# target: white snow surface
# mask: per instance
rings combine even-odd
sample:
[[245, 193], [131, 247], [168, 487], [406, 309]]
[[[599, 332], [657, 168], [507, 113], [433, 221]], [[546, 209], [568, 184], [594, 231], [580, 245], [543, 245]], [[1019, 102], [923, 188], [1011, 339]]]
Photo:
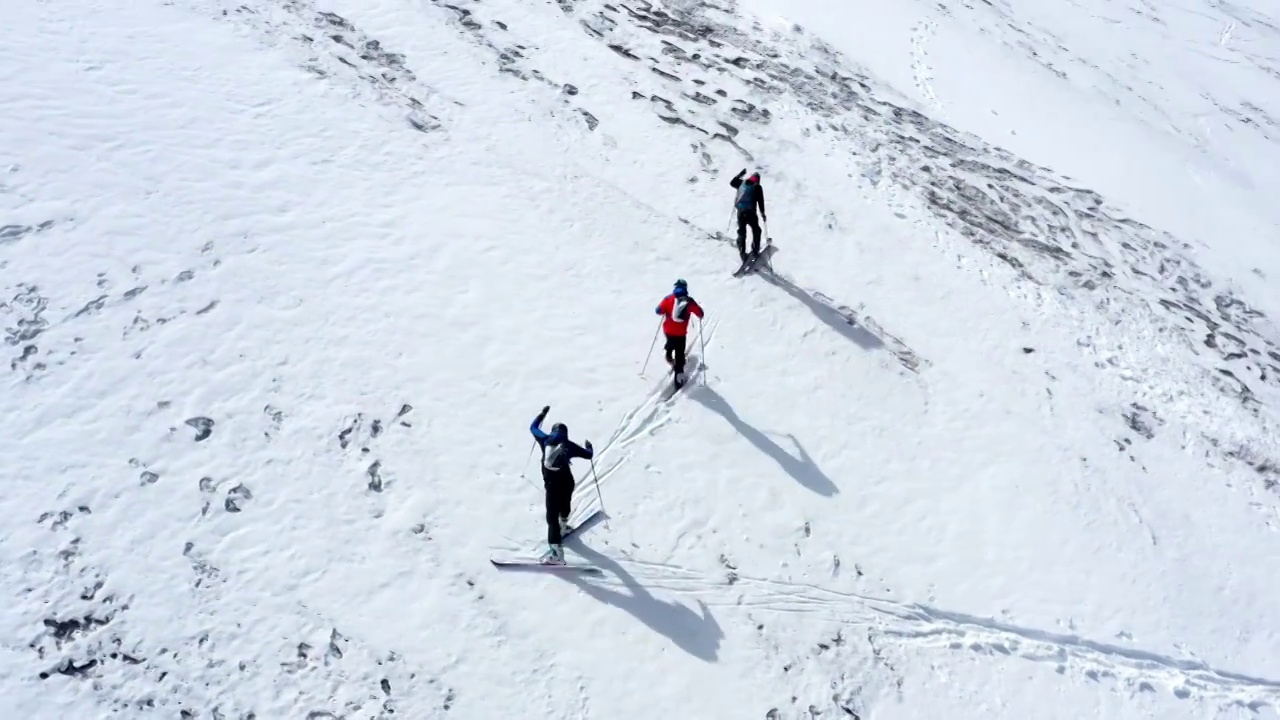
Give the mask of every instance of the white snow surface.
[[[1280, 13], [1261, 0], [880, 2], [861, 0], [322, 0], [7, 2], [0, 12], [0, 317], [7, 368], [0, 400], [5, 482], [0, 497], [0, 718], [373, 719], [1280, 718], [1280, 333], [1271, 318], [1280, 314]], [[576, 440], [595, 443], [595, 465], [576, 460], [575, 519], [603, 506], [608, 518], [566, 543], [570, 560], [598, 565], [599, 575], [498, 571], [487, 560], [495, 548], [540, 550], [546, 528], [528, 424], [545, 404]], [[708, 313], [689, 386], [669, 399], [660, 346], [642, 376], [660, 299], [681, 276]], [[771, 270], [735, 279], [728, 179], [743, 167], [762, 170], [775, 253]]]

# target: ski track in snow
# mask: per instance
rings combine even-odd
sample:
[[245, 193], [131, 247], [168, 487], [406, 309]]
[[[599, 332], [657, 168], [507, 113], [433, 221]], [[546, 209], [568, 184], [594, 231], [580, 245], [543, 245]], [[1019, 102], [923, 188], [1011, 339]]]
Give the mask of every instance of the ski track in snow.
[[[570, 525], [576, 525], [596, 511], [602, 508], [596, 490], [621, 469], [630, 458], [629, 447], [657, 432], [671, 421], [674, 405], [683, 395], [705, 379], [707, 368], [702, 360], [701, 347], [712, 340], [720, 320], [716, 319], [711, 321], [705, 331], [701, 324], [695, 336], [689, 343], [689, 351], [686, 356], [686, 368], [695, 368], [688, 375], [685, 386], [678, 392], [672, 393], [671, 373], [667, 373], [642, 404], [624, 414], [611, 436], [599, 450], [599, 463], [592, 467], [590, 482], [580, 480], [575, 489]], [[660, 348], [655, 347], [654, 353], [659, 364], [663, 362]]]
[[1194, 658], [1167, 657], [1127, 645], [1099, 642], [1078, 635], [1021, 627], [1011, 622], [948, 611], [926, 605], [835, 591], [814, 585], [750, 577], [733, 571], [728, 582], [715, 581], [700, 572], [663, 564], [630, 559], [619, 561], [651, 590], [664, 589], [712, 608], [733, 608], [754, 614], [782, 613], [818, 617], [840, 628], [870, 631], [876, 636], [934, 650], [969, 651], [980, 655], [1012, 657], [1053, 665], [1057, 674], [1071, 673], [1095, 682], [1115, 682], [1134, 692], [1156, 692], [1156, 687], [1181, 699], [1194, 697], [1227, 706], [1238, 705], [1253, 710], [1280, 705], [1280, 681], [1216, 668]]
[[928, 54], [928, 44], [932, 36], [936, 31], [936, 25], [931, 21], [926, 20], [918, 24], [913, 33], [911, 50], [912, 58], [912, 68], [915, 75], [916, 86], [922, 97], [936, 110], [940, 112], [944, 109], [937, 97], [932, 84], [933, 73]]

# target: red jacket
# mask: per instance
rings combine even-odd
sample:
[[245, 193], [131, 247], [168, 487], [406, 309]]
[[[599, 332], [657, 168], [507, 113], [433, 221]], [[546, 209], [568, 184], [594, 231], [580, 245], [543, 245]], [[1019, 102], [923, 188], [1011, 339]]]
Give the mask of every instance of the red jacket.
[[669, 336], [686, 336], [691, 315], [695, 315], [700, 319], [704, 317], [704, 311], [695, 300], [687, 295], [677, 295], [673, 293], [667, 296], [661, 301], [656, 310], [658, 314], [663, 315], [662, 331]]

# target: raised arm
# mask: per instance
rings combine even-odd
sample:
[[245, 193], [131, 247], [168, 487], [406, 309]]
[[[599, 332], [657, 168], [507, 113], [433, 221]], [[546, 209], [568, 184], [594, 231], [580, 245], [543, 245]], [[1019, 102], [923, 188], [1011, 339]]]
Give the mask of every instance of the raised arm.
[[545, 406], [532, 422], [530, 426], [530, 431], [534, 438], [540, 445], [544, 445], [549, 436], [548, 434], [541, 430], [540, 426], [549, 411], [549, 406]]

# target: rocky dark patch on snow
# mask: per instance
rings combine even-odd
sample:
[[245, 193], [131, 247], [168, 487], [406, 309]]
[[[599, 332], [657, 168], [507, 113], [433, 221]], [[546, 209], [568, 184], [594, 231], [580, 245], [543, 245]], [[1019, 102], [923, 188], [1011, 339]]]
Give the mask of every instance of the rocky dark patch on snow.
[[218, 483], [210, 476], [202, 476], [198, 482], [198, 488], [202, 498], [201, 517], [206, 517], [211, 509], [218, 486]]
[[87, 302], [84, 306], [73, 314], [72, 318], [78, 318], [86, 316], [90, 316], [95, 314], [102, 310], [109, 297], [108, 295], [101, 295], [96, 298]]
[[42, 622], [53, 639], [57, 647], [61, 648], [64, 643], [73, 640], [82, 635], [91, 632], [96, 628], [107, 625], [111, 621], [111, 617], [99, 618], [91, 614], [78, 618], [71, 618], [60, 620], [53, 618], [47, 618]]
[[344, 654], [341, 646], [346, 643], [346, 638], [338, 632], [336, 628], [331, 630], [327, 651], [328, 656], [332, 658], [341, 659]]
[[[370, 447], [371, 441], [381, 436], [388, 428], [388, 424], [379, 418], [369, 419], [365, 413], [361, 412], [344, 422], [344, 428], [338, 432], [337, 437], [340, 448], [345, 450], [351, 447], [359, 447], [362, 454], [371, 452]], [[413, 426], [404, 419], [413, 409], [411, 404], [402, 404], [399, 410], [389, 422], [408, 429]]]
[[20, 354], [10, 361], [11, 370], [17, 370], [19, 366], [23, 366], [32, 358], [38, 354], [38, 346], [32, 344], [23, 346]]
[[196, 577], [194, 584], [195, 588], [206, 587], [210, 582], [221, 579], [221, 570], [203, 558], [202, 554], [196, 549], [194, 542], [189, 541], [184, 544], [182, 555], [187, 558]]
[[[766, 710], [764, 717], [768, 720], [812, 720], [816, 718], [863, 718], [866, 712], [863, 696], [872, 687], [891, 685], [901, 690], [902, 676], [891, 661], [879, 652], [869, 632], [865, 644], [858, 638], [848, 639], [841, 628], [837, 628], [829, 635], [805, 647], [788, 643], [793, 649], [788, 651], [779, 640], [770, 636], [763, 623], [753, 620], [765, 650], [774, 656], [791, 657], [780, 668], [781, 674], [788, 678], [795, 677], [800, 685], [786, 701]], [[817, 697], [801, 680], [813, 672], [825, 673], [833, 665], [850, 668], [834, 676], [829, 683], [829, 694]]]
[[1246, 465], [1262, 479], [1264, 490], [1280, 493], [1280, 462], [1267, 456], [1253, 447], [1245, 446], [1239, 446], [1222, 451], [1225, 457], [1238, 461]]
[[218, 18], [246, 24], [266, 36], [291, 40], [297, 45], [299, 65], [319, 79], [339, 78], [356, 80], [355, 86], [366, 90], [370, 96], [385, 105], [401, 109], [409, 126], [424, 133], [434, 133], [445, 125], [438, 115], [447, 105], [434, 89], [422, 82], [407, 66], [403, 55], [386, 49], [379, 40], [365, 33], [344, 17], [334, 12], [318, 10], [310, 0], [253, 0], [242, 2], [219, 2]]
[[224, 507], [227, 513], [237, 513], [241, 512], [246, 501], [250, 500], [253, 496], [249, 488], [242, 484], [238, 484], [230, 490], [229, 490], [224, 502]]
[[1123, 417], [1127, 426], [1137, 434], [1148, 440], [1154, 438], [1156, 429], [1165, 424], [1155, 413], [1146, 407], [1137, 403], [1131, 403], [1127, 412], [1123, 413]]
[[269, 404], [265, 406], [263, 411], [267, 418], [268, 426], [263, 435], [269, 440], [273, 438], [280, 430], [284, 419], [284, 412], [272, 405]]
[[367, 486], [369, 490], [379, 493], [383, 491], [384, 487], [384, 481], [381, 474], [381, 461], [374, 461], [367, 469], [366, 473], [369, 479]]
[[[370, 647], [335, 630], [334, 625], [295, 605], [258, 594], [232, 569], [236, 559], [197, 526], [183, 543], [160, 543], [176, 556], [180, 552], [190, 571], [187, 581], [149, 587], [142, 594], [92, 562], [112, 554], [93, 546], [94, 531], [114, 535], [116, 530], [85, 523], [93, 513], [89, 505], [73, 496], [34, 519], [49, 532], [47, 542], [35, 544], [23, 557], [23, 574], [40, 580], [27, 586], [25, 601], [12, 607], [11, 618], [29, 628], [30, 676], [58, 683], [80, 680], [76, 692], [92, 696], [104, 712], [122, 717], [177, 717], [237, 719], [266, 717], [258, 680], [294, 699], [304, 716], [308, 708], [342, 708], [340, 716], [387, 720], [437, 711], [449, 693], [437, 681], [415, 682], [414, 678], [438, 674], [442, 668], [425, 669], [406, 665], [396, 653]], [[176, 605], [193, 610], [192, 635], [155, 635], [146, 619], [158, 608]], [[209, 475], [192, 481], [204, 498], [237, 503], [248, 513], [254, 501], [245, 484], [230, 480], [232, 488], [221, 497], [221, 483]], [[299, 647], [300, 642], [313, 649], [303, 671], [291, 673], [281, 651]], [[273, 620], [246, 634], [246, 622], [265, 613]], [[137, 472], [148, 473], [145, 461], [134, 456], [127, 464]], [[395, 418], [407, 416], [412, 409], [404, 404]], [[146, 602], [147, 610], [138, 614], [132, 607]]]
[[51, 220], [47, 220], [36, 225], [12, 224], [8, 224], [0, 226], [0, 246], [17, 242], [31, 235], [42, 233], [52, 228], [55, 223]]
[[719, 557], [720, 564], [727, 570], [725, 578], [727, 584], [732, 585], [738, 582], [740, 578], [737, 572], [737, 566], [732, 563], [723, 553]]
[[337, 435], [339, 446], [343, 449], [347, 449], [351, 444], [353, 440], [353, 435], [363, 419], [363, 414], [357, 414], [357, 416], [342, 430]]
[[39, 336], [49, 327], [49, 323], [44, 317], [49, 301], [35, 285], [20, 283], [16, 294], [8, 301], [0, 302], [0, 309], [7, 317], [7, 322], [5, 342], [11, 346], [26, 345]]
[[42, 513], [37, 520], [37, 524], [43, 525], [47, 522], [51, 531], [60, 531], [66, 529], [70, 521], [78, 515], [83, 515], [92, 514], [88, 505], [79, 505], [73, 510], [63, 510], [55, 512], [51, 511]]
[[209, 438], [212, 434], [215, 421], [207, 417], [199, 416], [185, 420], [185, 424], [195, 429], [194, 441], [201, 442]]

